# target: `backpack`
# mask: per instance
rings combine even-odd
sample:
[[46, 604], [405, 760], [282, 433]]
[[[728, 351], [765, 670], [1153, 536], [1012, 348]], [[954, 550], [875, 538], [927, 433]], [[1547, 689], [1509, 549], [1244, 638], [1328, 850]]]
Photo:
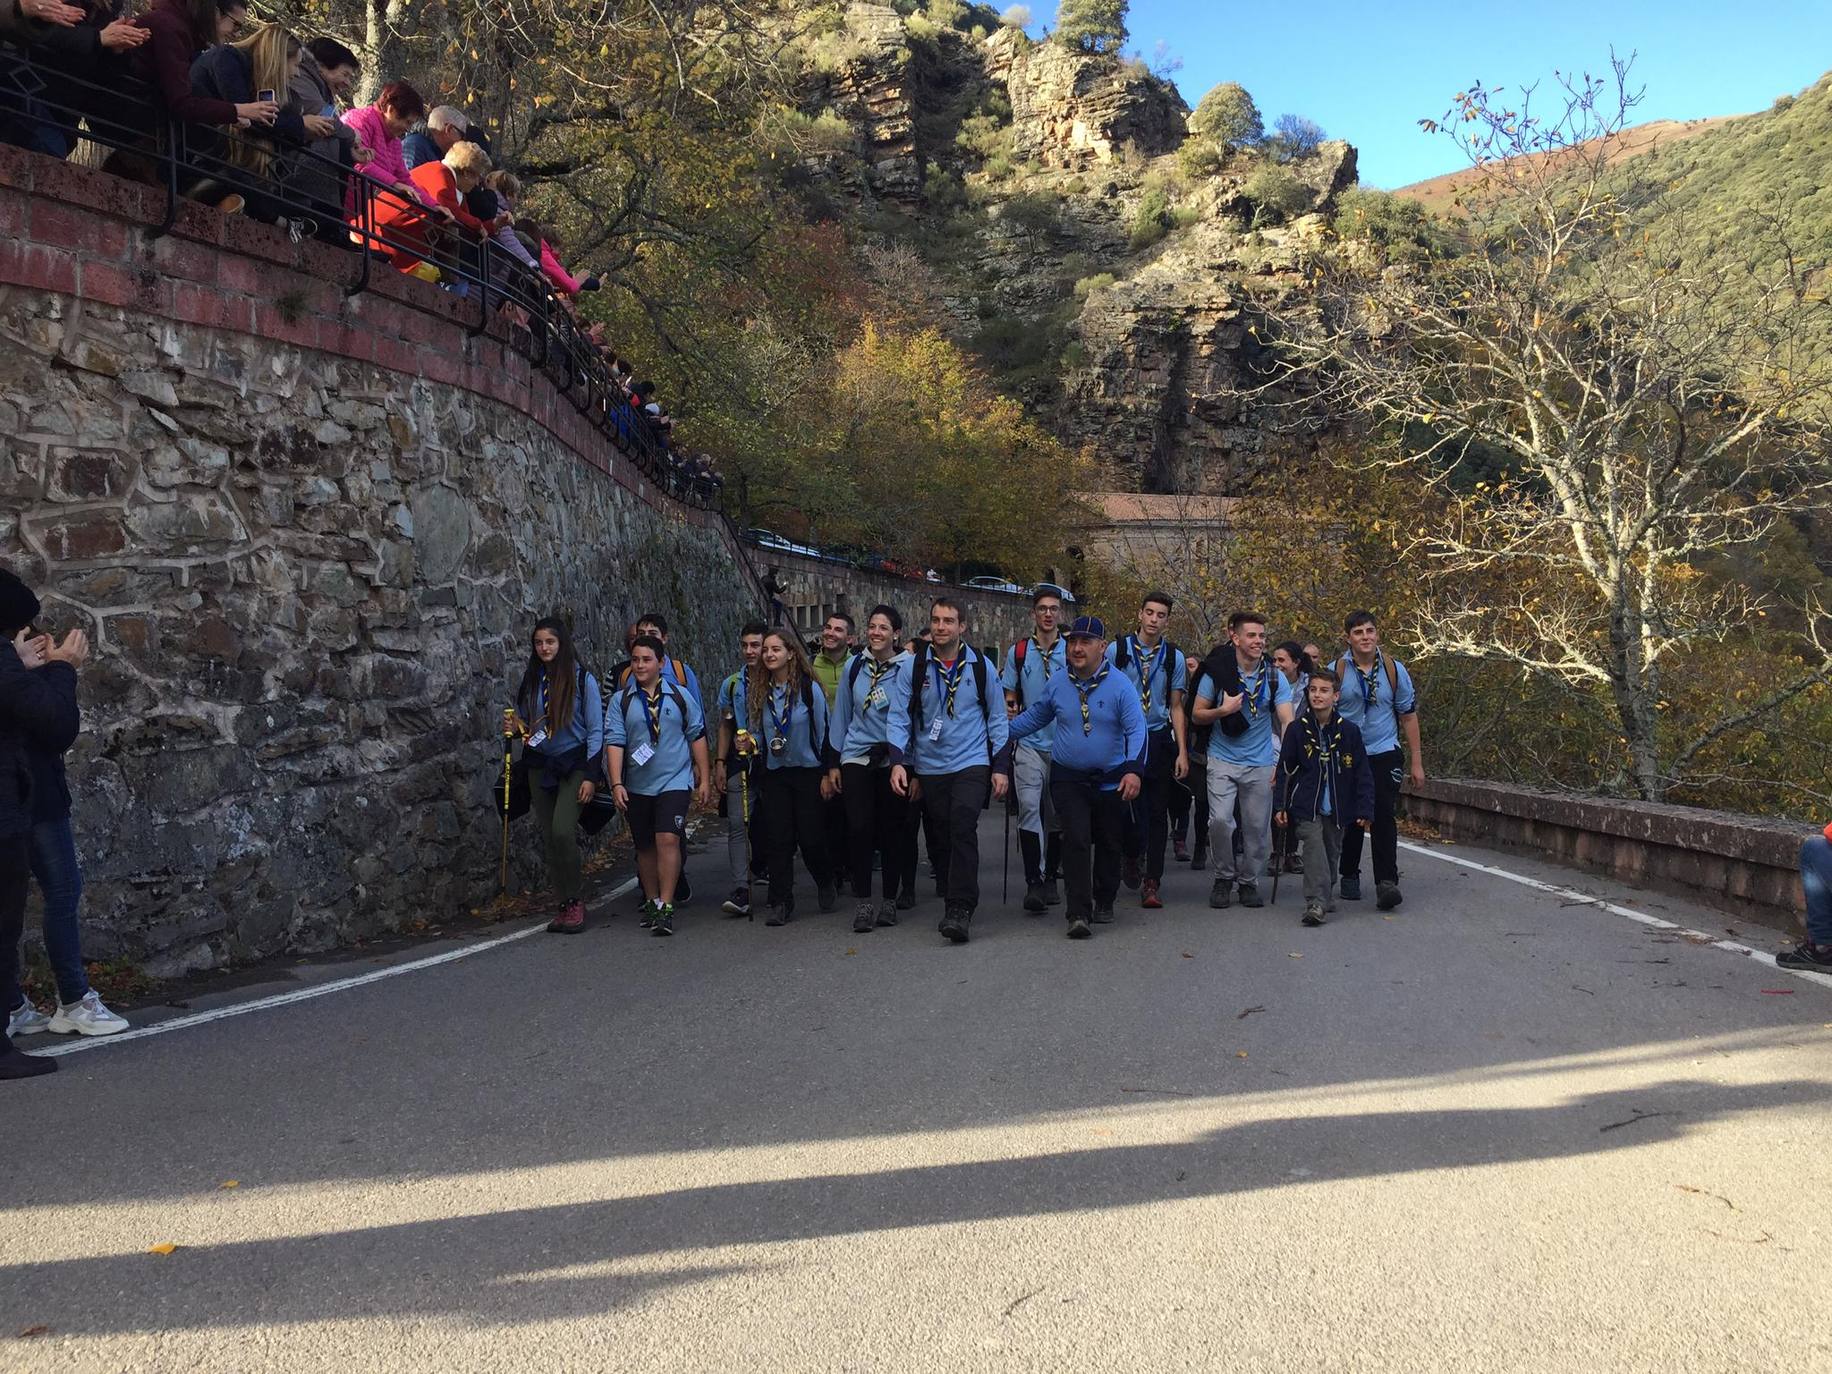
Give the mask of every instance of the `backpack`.
[[[683, 735], [686, 736], [688, 731], [688, 715], [686, 699], [677, 685], [664, 677], [659, 681], [674, 701], [680, 716]], [[627, 704], [635, 695], [637, 684], [632, 680], [627, 680], [621, 691], [621, 698], [617, 708], [621, 714], [627, 709]]]
[[[1242, 695], [1244, 688], [1239, 669], [1237, 653], [1231, 641], [1224, 640], [1212, 649], [1202, 662], [1198, 675], [1207, 675], [1223, 695]], [[1224, 736], [1235, 738], [1245, 733], [1250, 726], [1245, 710], [1221, 717], [1209, 726], [1210, 730], [1219, 729]], [[1195, 695], [1192, 688], [1192, 703]]]
[[[1382, 654], [1381, 659], [1389, 688], [1389, 709], [1394, 713], [1396, 723], [1399, 715], [1397, 708], [1398, 694], [1398, 661], [1389, 655]], [[1349, 673], [1354, 667], [1352, 655], [1344, 655], [1335, 665], [1337, 674], [1345, 691], [1349, 680]]]
[[[1164, 677], [1164, 695], [1162, 699], [1168, 711], [1171, 685], [1174, 680], [1173, 662], [1181, 662], [1181, 652], [1175, 644], [1166, 640], [1160, 644], [1163, 651], [1161, 661]], [[1114, 666], [1124, 671], [1132, 660], [1127, 650], [1134, 637], [1128, 634], [1119, 640], [1115, 648]]]
[[[920, 645], [914, 655], [911, 678], [912, 686], [910, 705], [910, 716], [913, 734], [920, 732], [922, 721], [921, 697], [929, 662], [930, 645]], [[972, 662], [983, 719], [989, 727], [990, 707], [987, 698], [987, 676], [985, 655], [975, 651]]]

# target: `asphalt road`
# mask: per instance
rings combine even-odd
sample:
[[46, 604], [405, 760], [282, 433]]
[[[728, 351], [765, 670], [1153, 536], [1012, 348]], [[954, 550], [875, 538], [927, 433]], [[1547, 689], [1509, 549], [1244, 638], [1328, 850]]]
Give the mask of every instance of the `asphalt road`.
[[[1206, 875], [1173, 870], [1167, 910], [1143, 914], [1122, 894], [1120, 923], [1070, 943], [1061, 920], [983, 908], [967, 947], [945, 945], [928, 900], [895, 929], [853, 936], [847, 909], [776, 930], [691, 910], [672, 941], [648, 938], [627, 915], [574, 939], [543, 936], [289, 1006], [64, 1057], [60, 1074], [0, 1094], [0, 1370], [1488, 1370], [1811, 1371], [1831, 1368], [1832, 988], [1613, 914], [1417, 853], [1404, 854], [1406, 905], [1387, 918], [1363, 902], [1320, 930], [1301, 929], [1296, 882], [1266, 911], [1209, 912]], [[1566, 882], [1715, 933], [1734, 922], [1591, 880], [1460, 847], [1449, 852]], [[999, 831], [987, 821], [985, 885], [997, 897]]]

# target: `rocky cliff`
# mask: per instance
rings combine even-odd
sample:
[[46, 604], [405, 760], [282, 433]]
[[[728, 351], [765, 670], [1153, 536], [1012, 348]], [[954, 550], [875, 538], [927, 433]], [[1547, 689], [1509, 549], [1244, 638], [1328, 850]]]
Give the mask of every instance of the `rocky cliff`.
[[1264, 304], [1303, 290], [1302, 263], [1338, 196], [1356, 181], [1355, 151], [1347, 143], [1327, 142], [1299, 157], [1192, 147], [1188, 106], [1176, 88], [1136, 62], [1033, 42], [1018, 30], [940, 29], [881, 4], [854, 3], [826, 73], [810, 79], [806, 111], [840, 116], [857, 132], [856, 152], [823, 155], [817, 176], [829, 197], [853, 204], [870, 234], [907, 237], [922, 251], [947, 297], [952, 331], [981, 355], [1001, 381], [1065, 438], [1093, 449], [1117, 483], [1151, 491], [1241, 492], [1263, 471], [1309, 446], [1323, 419], [1264, 389], [1263, 364], [1251, 326]]

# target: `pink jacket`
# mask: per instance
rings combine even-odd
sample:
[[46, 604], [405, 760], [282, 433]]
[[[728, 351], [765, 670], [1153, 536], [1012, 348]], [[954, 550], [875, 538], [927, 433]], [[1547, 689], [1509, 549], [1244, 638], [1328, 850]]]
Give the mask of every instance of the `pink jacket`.
[[581, 283], [569, 274], [560, 262], [544, 238], [541, 242], [541, 265], [544, 272], [557, 289], [566, 295], [578, 295], [581, 289]]
[[342, 117], [343, 122], [356, 131], [373, 156], [371, 160], [357, 169], [364, 175], [387, 186], [412, 182], [403, 158], [401, 141], [392, 137], [388, 132], [381, 111], [372, 105], [348, 110]]

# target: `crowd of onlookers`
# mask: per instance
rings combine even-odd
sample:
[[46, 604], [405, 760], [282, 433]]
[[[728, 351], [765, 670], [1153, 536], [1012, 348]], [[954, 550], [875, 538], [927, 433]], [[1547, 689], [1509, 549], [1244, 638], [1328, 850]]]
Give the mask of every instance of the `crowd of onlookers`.
[[[124, 14], [129, 0], [0, 0], [0, 40], [26, 56], [0, 72], [0, 140], [56, 157], [70, 157], [85, 137], [106, 151], [106, 171], [159, 183], [175, 161], [180, 191], [186, 198], [332, 244], [373, 251], [399, 270], [501, 312], [529, 341], [541, 337], [543, 358], [654, 479], [678, 495], [712, 496], [720, 484], [707, 456], [675, 453], [672, 421], [645, 380], [607, 345], [602, 325], [587, 325], [576, 308], [580, 294], [600, 289], [597, 277], [568, 269], [561, 231], [528, 212], [515, 172], [493, 164], [488, 135], [453, 105], [432, 106], [408, 80], [388, 80], [368, 104], [349, 103], [363, 73], [358, 55], [333, 37], [302, 39], [277, 22], [250, 26], [246, 0], [155, 0], [135, 17]], [[144, 102], [121, 99], [123, 87], [137, 81], [149, 96]]]

